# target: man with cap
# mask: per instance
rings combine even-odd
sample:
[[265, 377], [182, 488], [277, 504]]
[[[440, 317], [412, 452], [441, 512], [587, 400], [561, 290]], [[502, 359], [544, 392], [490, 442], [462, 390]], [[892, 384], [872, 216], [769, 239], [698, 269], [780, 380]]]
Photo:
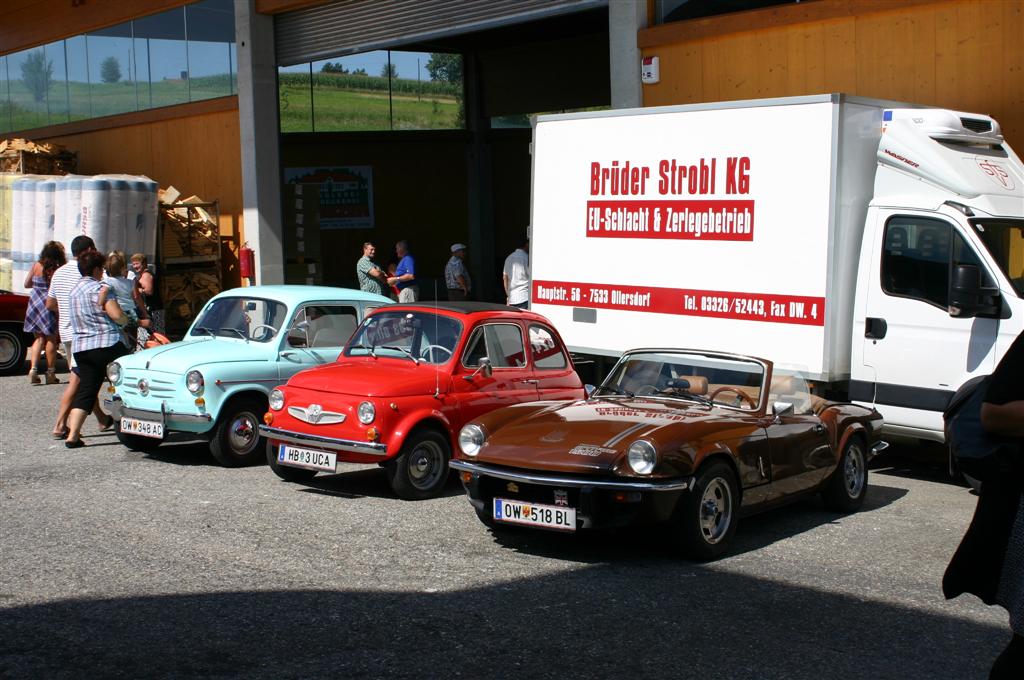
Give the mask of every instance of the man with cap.
[[445, 278], [448, 291], [448, 299], [452, 301], [463, 301], [469, 299], [469, 294], [471, 287], [471, 279], [464, 262], [467, 251], [467, 245], [460, 243], [456, 243], [451, 246], [451, 256], [445, 267]]

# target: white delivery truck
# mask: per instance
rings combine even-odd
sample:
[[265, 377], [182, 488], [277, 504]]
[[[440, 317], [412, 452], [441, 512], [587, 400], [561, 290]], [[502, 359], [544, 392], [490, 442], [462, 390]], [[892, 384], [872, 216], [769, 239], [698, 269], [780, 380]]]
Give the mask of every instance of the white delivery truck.
[[875, 406], [885, 417], [887, 435], [942, 441], [942, 412], [953, 392], [972, 376], [989, 373], [1024, 326], [1024, 166], [1000, 135], [999, 123], [987, 116], [837, 95], [540, 116], [534, 122], [531, 248], [532, 307], [552, 320], [575, 353], [610, 356], [641, 346], [695, 347], [756, 355], [810, 375], [820, 393]]

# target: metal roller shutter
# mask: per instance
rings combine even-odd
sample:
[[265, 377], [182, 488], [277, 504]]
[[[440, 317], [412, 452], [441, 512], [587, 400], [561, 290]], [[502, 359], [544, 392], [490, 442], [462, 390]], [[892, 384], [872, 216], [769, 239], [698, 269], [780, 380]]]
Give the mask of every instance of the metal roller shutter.
[[277, 64], [284, 66], [428, 40], [567, 13], [576, 12], [607, 5], [608, 0], [387, 0], [341, 0], [331, 4], [278, 15], [274, 18]]

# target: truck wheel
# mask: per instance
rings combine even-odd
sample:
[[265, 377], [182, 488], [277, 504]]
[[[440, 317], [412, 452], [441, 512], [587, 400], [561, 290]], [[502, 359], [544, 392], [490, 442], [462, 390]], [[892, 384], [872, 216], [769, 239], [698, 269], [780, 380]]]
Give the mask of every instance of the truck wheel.
[[287, 482], [297, 483], [310, 481], [316, 475], [317, 471], [281, 465], [277, 463], [277, 448], [272, 442], [267, 441], [266, 452], [267, 461], [271, 469], [278, 477]]
[[213, 456], [221, 465], [228, 467], [237, 467], [255, 464], [262, 459], [267, 442], [258, 432], [258, 426], [267, 408], [266, 402], [253, 397], [243, 397], [231, 401], [222, 409], [210, 441], [210, 449]]
[[127, 434], [121, 432], [119, 419], [115, 418], [115, 430], [117, 438], [120, 443], [131, 450], [143, 453], [153, 453], [158, 449], [162, 442], [162, 440], [137, 435]]
[[24, 334], [19, 330], [9, 326], [0, 327], [0, 375], [12, 375], [20, 373], [23, 369], [28, 345], [26, 343]]
[[433, 430], [426, 429], [412, 432], [406, 440], [398, 456], [386, 466], [391, 487], [400, 498], [407, 500], [422, 500], [439, 496], [448, 480], [449, 472], [450, 447], [445, 437]]
[[821, 493], [825, 506], [830, 510], [847, 513], [854, 512], [860, 508], [866, 495], [868, 483], [868, 471], [863, 441], [858, 437], [852, 437], [847, 443], [836, 469], [823, 488]]
[[701, 469], [696, 478], [692, 489], [680, 497], [673, 518], [679, 549], [688, 558], [699, 561], [716, 559], [728, 550], [737, 527], [740, 498], [735, 475], [729, 465], [720, 461], [715, 461]]

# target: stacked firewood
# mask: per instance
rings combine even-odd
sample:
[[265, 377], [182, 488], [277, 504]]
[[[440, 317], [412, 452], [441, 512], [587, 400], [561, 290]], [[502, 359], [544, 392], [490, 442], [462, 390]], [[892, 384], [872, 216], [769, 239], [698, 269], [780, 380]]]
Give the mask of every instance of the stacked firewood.
[[0, 140], [0, 172], [6, 172], [26, 174], [57, 175], [73, 174], [77, 169], [77, 153], [57, 144], [49, 143], [36, 143], [25, 139], [16, 138]]

